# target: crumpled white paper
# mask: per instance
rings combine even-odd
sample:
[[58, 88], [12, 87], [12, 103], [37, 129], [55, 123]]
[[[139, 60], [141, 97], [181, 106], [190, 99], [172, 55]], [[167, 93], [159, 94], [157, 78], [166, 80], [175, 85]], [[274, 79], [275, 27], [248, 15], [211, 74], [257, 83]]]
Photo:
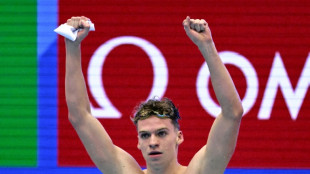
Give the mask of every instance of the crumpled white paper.
[[[72, 41], [75, 41], [77, 36], [77, 34], [80, 29], [77, 29], [69, 25], [68, 26], [65, 22], [65, 24], [61, 24], [59, 27], [54, 30], [57, 33]], [[89, 20], [87, 21], [90, 25], [90, 31], [95, 31], [95, 28], [93, 23]]]

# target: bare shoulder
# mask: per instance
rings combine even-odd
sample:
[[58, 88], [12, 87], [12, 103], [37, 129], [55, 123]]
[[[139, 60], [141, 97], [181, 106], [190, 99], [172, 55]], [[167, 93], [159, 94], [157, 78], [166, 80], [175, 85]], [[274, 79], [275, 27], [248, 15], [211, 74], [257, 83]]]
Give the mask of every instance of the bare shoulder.
[[118, 163], [118, 167], [120, 167], [122, 172], [120, 173], [133, 174], [144, 174], [144, 173], [134, 158], [128, 153], [119, 147], [118, 146], [114, 146], [116, 147], [116, 154]]
[[205, 172], [203, 167], [205, 162], [205, 158], [204, 154], [205, 155], [204, 151], [206, 150], [206, 146], [203, 146], [194, 156], [190, 162], [186, 170], [185, 174], [197, 174], [203, 172]]
[[182, 166], [180, 172], [180, 174], [193, 174], [191, 172], [186, 169], [189, 167], [185, 166]]
[[225, 156], [218, 157], [214, 157], [211, 151], [215, 151], [217, 149], [211, 149], [213, 148], [208, 149], [207, 145], [205, 145], [195, 154], [188, 166], [186, 174], [192, 173], [190, 174], [209, 173], [224, 173], [227, 163], [225, 160]]

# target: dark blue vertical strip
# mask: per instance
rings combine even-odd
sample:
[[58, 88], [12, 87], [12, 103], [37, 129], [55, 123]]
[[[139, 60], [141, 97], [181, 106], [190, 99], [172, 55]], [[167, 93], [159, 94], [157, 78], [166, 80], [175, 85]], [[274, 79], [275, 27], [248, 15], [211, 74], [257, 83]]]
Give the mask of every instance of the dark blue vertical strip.
[[57, 167], [57, 70], [57, 35], [53, 31], [56, 27], [58, 23], [58, 0], [37, 0], [37, 48], [38, 70], [38, 164], [37, 162], [39, 168], [53, 168]]

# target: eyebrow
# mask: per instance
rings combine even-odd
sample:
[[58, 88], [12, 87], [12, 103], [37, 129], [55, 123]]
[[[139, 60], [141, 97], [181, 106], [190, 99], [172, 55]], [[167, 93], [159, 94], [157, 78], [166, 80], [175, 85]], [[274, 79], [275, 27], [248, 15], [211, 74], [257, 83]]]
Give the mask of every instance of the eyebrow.
[[157, 130], [156, 131], [156, 132], [163, 131], [163, 130], [168, 131], [170, 130], [167, 128], [162, 128]]
[[139, 131], [138, 134], [146, 133], [150, 133], [147, 131]]
[[[167, 128], [161, 128], [154, 131], [156, 132], [163, 131], [163, 130], [168, 131], [170, 130]], [[150, 131], [142, 131], [144, 130], [140, 131], [139, 130], [138, 134], [146, 133], [150, 133]]]

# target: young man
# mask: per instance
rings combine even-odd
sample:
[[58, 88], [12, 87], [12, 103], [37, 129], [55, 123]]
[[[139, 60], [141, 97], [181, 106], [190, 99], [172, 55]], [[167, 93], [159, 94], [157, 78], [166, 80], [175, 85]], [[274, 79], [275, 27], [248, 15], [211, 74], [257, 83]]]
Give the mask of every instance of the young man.
[[219, 57], [211, 36], [211, 32], [205, 20], [194, 20], [187, 17], [183, 22], [184, 29], [189, 38], [194, 42], [201, 52], [208, 65], [210, 71], [212, 84], [217, 98], [220, 104], [222, 111], [215, 120], [211, 128], [206, 145], [199, 150], [192, 159], [188, 166], [183, 166], [179, 164], [177, 159], [178, 147], [183, 141], [183, 135], [179, 128], [177, 121], [179, 117], [178, 112], [171, 101], [167, 99], [161, 100], [151, 100], [140, 105], [133, 120], [137, 127], [138, 135], [138, 147], [141, 151], [148, 167], [142, 171], [140, 167], [131, 155], [120, 148], [114, 145], [108, 134], [98, 120], [91, 115], [90, 106], [89, 101], [81, 68], [81, 60], [80, 45], [83, 39], [87, 36], [89, 29], [88, 18], [84, 17], [73, 17], [67, 21], [67, 24], [81, 29], [75, 42], [65, 39], [66, 47], [66, 79], [65, 81], [66, 99], [69, 111], [69, 119], [80, 138], [92, 160], [101, 171], [105, 174], [198, 174], [202, 173], [215, 174], [223, 173], [234, 151], [236, 143], [241, 119], [243, 113], [243, 109], [237, 92], [229, 74]]

